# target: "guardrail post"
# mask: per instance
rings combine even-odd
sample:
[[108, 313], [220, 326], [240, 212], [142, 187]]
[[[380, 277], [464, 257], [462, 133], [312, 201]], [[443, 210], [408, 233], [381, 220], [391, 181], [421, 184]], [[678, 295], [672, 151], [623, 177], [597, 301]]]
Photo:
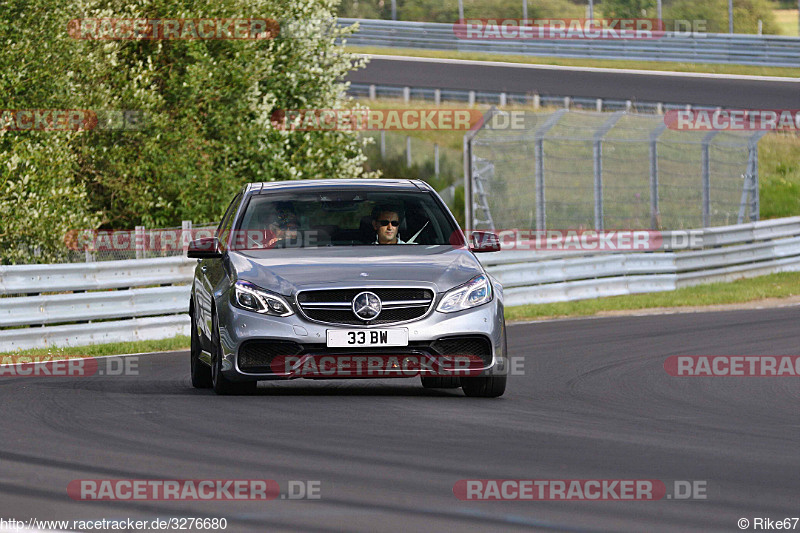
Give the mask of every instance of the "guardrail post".
[[533, 100], [532, 105], [534, 110], [537, 110], [541, 108], [540, 95], [538, 94], [534, 94], [533, 96]]
[[369, 99], [371, 100], [375, 100], [376, 98], [376, 85], [374, 84], [370, 84], [369, 87]]
[[381, 159], [384, 160], [386, 159], [386, 143], [385, 130], [381, 130], [380, 133], [380, 151]]
[[598, 112], [602, 112], [603, 103], [603, 99], [601, 98], [597, 98], [596, 101], [596, 111]]
[[434, 156], [435, 176], [439, 177], [440, 171], [439, 148], [439, 147], [438, 143], [434, 143]]
[[441, 89], [435, 89], [434, 92], [434, 102], [437, 106], [441, 104]]
[[409, 169], [412, 165], [411, 141], [411, 136], [406, 136], [406, 160], [407, 166]]
[[657, 140], [661, 133], [667, 128], [663, 122], [650, 133], [650, 146], [649, 150], [650, 168], [650, 207], [651, 229], [656, 230], [660, 227], [659, 198], [658, 171], [658, 161]]
[[701, 162], [702, 166], [702, 226], [705, 228], [710, 226], [710, 161], [709, 146], [710, 142], [720, 131], [712, 131], [705, 136], [702, 141], [702, 158]]
[[476, 97], [476, 93], [474, 90], [470, 90], [468, 94], [468, 102], [470, 106], [474, 106], [475, 105]]
[[403, 88], [403, 95], [404, 103], [409, 103], [410, 101], [410, 87], [407, 86]]
[[604, 136], [622, 116], [624, 112], [618, 111], [605, 121], [603, 125], [595, 132], [593, 140], [593, 160], [594, 182], [594, 223], [596, 231], [601, 231], [604, 229], [603, 208], [602, 166], [602, 140]]
[[136, 259], [142, 259], [144, 255], [145, 243], [145, 226], [135, 226], [135, 255]]
[[505, 107], [507, 104], [507, 95], [505, 92], [501, 92], [500, 94], [499, 101], [499, 105], [503, 107]]

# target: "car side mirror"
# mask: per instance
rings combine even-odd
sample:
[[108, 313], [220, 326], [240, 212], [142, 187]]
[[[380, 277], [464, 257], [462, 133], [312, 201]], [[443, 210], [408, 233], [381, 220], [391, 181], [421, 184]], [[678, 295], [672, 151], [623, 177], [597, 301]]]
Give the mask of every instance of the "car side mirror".
[[196, 239], [189, 243], [187, 254], [189, 258], [203, 259], [208, 258], [221, 258], [222, 254], [217, 237], [206, 237], [202, 238]]
[[471, 239], [470, 250], [475, 253], [488, 252], [496, 252], [501, 251], [500, 241], [498, 237], [495, 233], [487, 231], [473, 231], [470, 237]]

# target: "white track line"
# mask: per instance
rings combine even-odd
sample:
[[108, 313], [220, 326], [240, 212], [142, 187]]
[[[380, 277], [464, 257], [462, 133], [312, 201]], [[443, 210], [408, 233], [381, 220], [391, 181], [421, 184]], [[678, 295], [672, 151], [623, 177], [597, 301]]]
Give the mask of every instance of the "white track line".
[[478, 66], [505, 67], [561, 71], [572, 71], [627, 74], [674, 77], [744, 80], [751, 81], [778, 81], [796, 83], [800, 83], [800, 78], [788, 77], [722, 74], [640, 70], [613, 68], [585, 67], [579, 67], [506, 62], [469, 60], [438, 58], [430, 58], [410, 56], [400, 56], [373, 54], [355, 54], [361, 57], [369, 57], [377, 59], [399, 61], [410, 61], [434, 63], [447, 63]]

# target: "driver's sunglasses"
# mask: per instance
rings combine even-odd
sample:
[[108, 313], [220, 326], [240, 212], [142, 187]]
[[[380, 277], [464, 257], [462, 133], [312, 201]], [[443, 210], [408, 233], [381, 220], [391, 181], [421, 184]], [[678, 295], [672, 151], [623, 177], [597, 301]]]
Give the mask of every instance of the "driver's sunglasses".
[[390, 224], [394, 227], [398, 227], [400, 222], [398, 221], [400, 220], [388, 220], [384, 219], [379, 221], [380, 225], [380, 226], [385, 227], [389, 225]]

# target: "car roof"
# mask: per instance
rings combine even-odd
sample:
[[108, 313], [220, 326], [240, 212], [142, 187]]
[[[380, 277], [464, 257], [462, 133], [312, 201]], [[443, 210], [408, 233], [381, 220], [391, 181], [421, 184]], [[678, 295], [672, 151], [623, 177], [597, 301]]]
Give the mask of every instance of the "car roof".
[[279, 191], [294, 190], [312, 191], [316, 189], [323, 190], [329, 190], [333, 188], [350, 189], [394, 190], [399, 191], [431, 191], [430, 187], [424, 182], [420, 180], [402, 179], [312, 179], [310, 180], [298, 180], [252, 183], [247, 185], [246, 192], [254, 194]]

